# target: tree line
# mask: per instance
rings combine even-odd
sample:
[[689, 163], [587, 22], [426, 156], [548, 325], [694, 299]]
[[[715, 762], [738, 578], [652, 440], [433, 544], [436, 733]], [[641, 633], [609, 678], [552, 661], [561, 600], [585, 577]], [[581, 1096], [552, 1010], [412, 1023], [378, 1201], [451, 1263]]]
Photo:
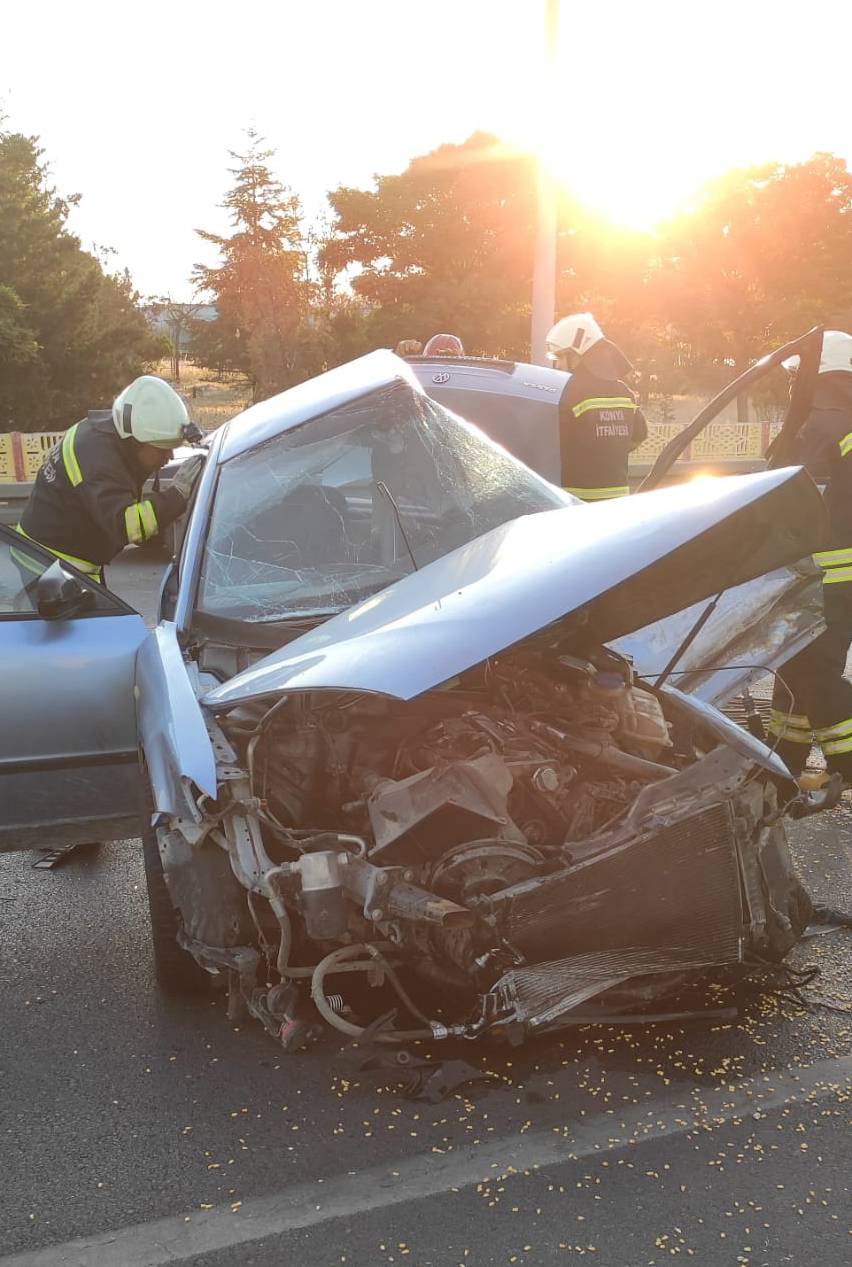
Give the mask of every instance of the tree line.
[[109, 271], [109, 251], [87, 252], [67, 227], [68, 214], [78, 196], [60, 197], [52, 187], [37, 139], [0, 130], [0, 429], [45, 430], [66, 426], [90, 407], [112, 399], [118, 389], [163, 352], [162, 342], [151, 333], [129, 275]]
[[[191, 279], [197, 294], [213, 301], [217, 319], [193, 324], [191, 352], [202, 366], [247, 374], [257, 400], [369, 350], [445, 330], [459, 334], [470, 353], [527, 360], [537, 211], [535, 161], [484, 132], [413, 159], [403, 173], [376, 176], [370, 189], [340, 186], [329, 194], [330, 216], [320, 225], [307, 225], [298, 196], [274, 174], [274, 153], [251, 131], [244, 152], [232, 155], [231, 184], [222, 201], [231, 222], [225, 234], [198, 229], [200, 239], [214, 246], [218, 262], [196, 266]], [[639, 366], [646, 391], [659, 394], [713, 388], [764, 351], [816, 323], [852, 329], [852, 178], [843, 158], [818, 153], [807, 161], [734, 170], [704, 188], [689, 208], [649, 233], [613, 227], [564, 190], [558, 207], [557, 312], [590, 309]], [[0, 132], [0, 426], [49, 427], [103, 401], [164, 349], [146, 324], [129, 275], [109, 273], [108, 257], [85, 252], [66, 226], [70, 202], [53, 192], [35, 139]]]

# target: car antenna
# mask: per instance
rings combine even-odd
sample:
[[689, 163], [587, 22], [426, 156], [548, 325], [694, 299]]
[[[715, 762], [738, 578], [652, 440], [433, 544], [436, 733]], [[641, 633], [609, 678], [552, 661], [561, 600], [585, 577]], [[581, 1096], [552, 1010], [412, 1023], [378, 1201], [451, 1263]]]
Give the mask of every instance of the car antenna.
[[412, 563], [413, 569], [418, 572], [419, 569], [414, 554], [403, 525], [401, 515], [397, 504], [387, 484], [383, 481], [376, 481], [376, 488], [385, 496], [391, 505], [395, 514], [396, 522]]
[[722, 589], [708, 604], [699, 615], [681, 642], [665, 667], [653, 684], [655, 689], [661, 687], [674, 670], [675, 666], [687, 650], [713, 613], [725, 589]]

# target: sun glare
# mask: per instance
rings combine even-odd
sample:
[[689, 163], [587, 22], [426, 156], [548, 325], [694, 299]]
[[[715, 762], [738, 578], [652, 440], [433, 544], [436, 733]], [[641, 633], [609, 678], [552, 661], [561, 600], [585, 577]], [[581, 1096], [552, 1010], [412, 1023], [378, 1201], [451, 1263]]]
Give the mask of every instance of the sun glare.
[[632, 170], [629, 162], [614, 163], [596, 155], [563, 149], [556, 154], [551, 147], [542, 147], [537, 151], [541, 161], [546, 163], [554, 180], [590, 210], [599, 214], [613, 225], [639, 231], [648, 231], [675, 214], [688, 198], [691, 190], [665, 160], [654, 161], [647, 157]]
[[601, 109], [594, 127], [586, 131], [546, 130], [541, 119], [560, 115], [558, 108], [548, 109], [542, 95], [530, 94], [523, 108], [506, 121], [501, 132], [508, 143], [536, 156], [557, 184], [585, 207], [617, 226], [644, 232], [667, 220], [689, 203], [703, 183], [726, 168], [724, 158], [708, 139], [699, 147], [681, 121], [670, 119], [665, 128], [653, 128], [647, 119], [640, 121], [629, 143], [622, 136], [624, 123], [613, 102]]
[[540, 109], [530, 109], [524, 118], [516, 111], [511, 123], [502, 130], [508, 143], [535, 155], [544, 165], [557, 185], [575, 197], [582, 205], [614, 225], [645, 232], [671, 217], [688, 202], [696, 190], [713, 173], [684, 157], [685, 148], [671, 131], [652, 138], [649, 134], [641, 146], [621, 149], [602, 137], [617, 131], [617, 122], [605, 119], [592, 135], [542, 136]]
[[563, 3], [559, 40], [551, 63], [543, 51], [517, 71], [517, 90], [496, 110], [494, 130], [508, 142], [539, 157], [559, 184], [586, 207], [617, 226], [646, 231], [671, 218], [691, 202], [700, 188], [732, 167], [787, 156], [798, 140], [794, 129], [788, 127], [782, 145], [773, 139], [775, 110], [769, 117], [759, 77], [743, 76], [735, 92], [707, 92], [697, 69], [694, 41], [700, 32], [702, 50], [724, 74], [735, 74], [741, 50], [715, 19], [710, 23], [662, 0], [652, 6], [656, 20], [649, 22], [645, 6], [616, 4], [610, 18], [616, 27], [602, 60], [600, 19]]

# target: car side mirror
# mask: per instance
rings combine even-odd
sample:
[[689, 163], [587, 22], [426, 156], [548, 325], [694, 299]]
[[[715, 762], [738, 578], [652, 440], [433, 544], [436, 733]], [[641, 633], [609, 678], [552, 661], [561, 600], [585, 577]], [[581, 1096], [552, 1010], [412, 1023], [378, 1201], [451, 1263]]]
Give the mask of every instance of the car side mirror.
[[40, 616], [48, 620], [65, 619], [82, 614], [93, 609], [95, 605], [95, 595], [92, 590], [86, 588], [80, 580], [62, 567], [61, 562], [58, 560], [47, 568], [38, 580], [36, 589], [37, 609]]

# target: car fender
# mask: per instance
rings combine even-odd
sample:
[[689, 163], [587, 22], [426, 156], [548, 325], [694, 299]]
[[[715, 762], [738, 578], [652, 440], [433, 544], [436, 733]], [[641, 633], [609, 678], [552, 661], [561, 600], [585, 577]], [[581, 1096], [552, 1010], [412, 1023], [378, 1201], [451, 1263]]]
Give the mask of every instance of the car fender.
[[173, 623], [164, 622], [148, 636], [137, 655], [135, 688], [139, 740], [148, 770], [155, 812], [172, 816], [197, 818], [194, 789], [216, 799], [215, 757], [193, 683], [197, 670], [184, 659]]

